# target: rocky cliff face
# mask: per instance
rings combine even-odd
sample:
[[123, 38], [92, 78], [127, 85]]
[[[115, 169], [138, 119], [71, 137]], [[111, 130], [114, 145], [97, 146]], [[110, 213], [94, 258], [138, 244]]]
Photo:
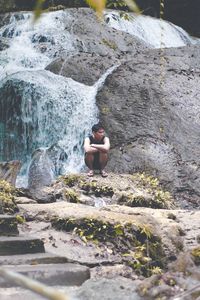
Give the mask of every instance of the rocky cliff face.
[[[95, 30], [87, 36], [85, 45], [90, 53], [80, 53], [72, 58], [66, 60], [63, 68], [63, 59], [54, 62], [46, 68], [58, 74], [62, 67], [62, 76], [71, 76], [77, 81], [92, 85], [107, 68], [114, 64], [120, 63], [119, 67], [108, 77], [102, 89], [97, 96], [97, 103], [100, 113], [99, 118], [104, 124], [107, 132], [111, 139], [112, 149], [108, 168], [115, 172], [129, 172], [144, 171], [160, 178], [163, 184], [175, 194], [177, 198], [186, 199], [185, 206], [193, 196], [194, 206], [198, 206], [199, 188], [199, 148], [198, 144], [199, 126], [198, 112], [200, 108], [198, 98], [199, 66], [199, 46], [189, 46], [181, 48], [172, 48], [164, 51], [156, 50], [146, 50], [142, 44], [132, 44], [132, 50], [128, 47], [131, 37], [124, 34], [125, 41], [123, 51], [118, 46], [114, 49], [110, 47], [103, 48], [95, 41], [93, 45], [97, 46], [97, 54], [92, 53], [94, 48], [89, 48], [91, 35], [97, 36]], [[114, 33], [105, 39], [120, 46], [120, 35], [114, 40]], [[80, 28], [85, 28], [84, 23], [78, 27], [74, 27], [75, 33], [80, 37], [81, 33]], [[97, 68], [97, 64], [102, 66]], [[106, 38], [102, 36], [102, 40]]]
[[184, 48], [170, 49], [164, 51], [162, 65], [159, 51], [149, 51], [140, 56], [135, 57], [121, 65], [107, 80], [103, 88], [99, 93], [96, 100], [100, 110], [100, 119], [106, 124], [106, 128], [112, 140], [113, 149], [110, 161], [110, 168], [116, 172], [132, 172], [137, 170], [149, 172], [153, 173], [161, 178], [165, 184], [177, 194], [184, 194], [185, 196], [193, 194], [199, 197], [199, 143], [198, 139], [199, 133], [199, 122], [198, 117], [199, 105], [198, 93], [199, 71], [198, 65], [199, 53], [199, 47], [186, 47]]

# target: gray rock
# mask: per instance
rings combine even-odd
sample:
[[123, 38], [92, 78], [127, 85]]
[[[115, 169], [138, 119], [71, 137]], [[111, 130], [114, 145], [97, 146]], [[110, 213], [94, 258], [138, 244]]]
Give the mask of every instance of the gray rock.
[[6, 215], [0, 215], [0, 236], [15, 236], [19, 234], [19, 232], [17, 228], [17, 221], [15, 217]]
[[124, 299], [122, 300], [137, 300], [141, 299], [137, 294], [135, 291], [135, 286], [134, 281], [119, 276], [114, 279], [109, 279], [103, 278], [99, 280], [92, 280], [92, 279], [87, 281], [82, 285], [80, 289], [80, 290], [74, 295], [83, 300], [90, 300], [94, 299], [98, 300], [102, 299], [107, 300], [113, 299], [118, 300]]
[[[17, 266], [4, 266], [4, 269], [14, 271], [27, 276], [40, 282], [50, 285], [59, 285], [70, 286], [75, 285], [79, 286], [86, 280], [90, 278], [89, 268], [82, 266], [74, 264], [69, 264], [57, 264], [56, 265], [50, 264], [42, 264], [34, 266], [25, 265]], [[9, 287], [16, 286], [16, 284], [4, 280], [4, 279], [0, 278], [0, 287]]]
[[31, 253], [44, 252], [44, 245], [42, 241], [38, 239], [34, 238], [28, 238], [21, 236], [17, 236], [19, 237], [0, 237], [0, 255], [9, 255], [22, 254]]
[[16, 178], [21, 167], [21, 162], [17, 160], [12, 160], [14, 161], [4, 162], [0, 162], [0, 180], [5, 180], [11, 184], [11, 185], [15, 186]]
[[46, 67], [46, 69], [66, 77], [70, 77], [75, 80], [88, 85], [93, 85], [108, 68], [118, 63], [123, 59], [130, 55], [134, 55], [143, 51], [146, 47], [143, 42], [127, 33], [108, 27], [105, 23], [98, 20], [92, 10], [85, 8], [80, 8], [78, 9], [68, 9], [67, 12], [70, 16], [67, 21], [66, 28], [69, 32], [75, 36], [75, 45], [78, 50], [77, 54], [75, 53], [70, 56], [63, 53], [62, 57], [56, 60]]
[[23, 254], [4, 256], [0, 256], [0, 265], [29, 265], [48, 264], [56, 264], [67, 263], [68, 261], [66, 257], [59, 256], [51, 253], [32, 253], [30, 254]]
[[56, 196], [54, 196], [54, 189], [45, 189], [45, 186], [50, 186], [56, 176], [60, 174], [62, 167], [62, 163], [67, 159], [67, 155], [63, 149], [57, 145], [53, 145], [46, 149], [38, 149], [34, 151], [32, 155], [32, 159], [28, 171], [28, 187], [29, 191], [27, 191], [27, 195], [36, 200], [43, 202], [52, 202], [56, 200]]
[[119, 61], [116, 57], [111, 55], [109, 56], [104, 56], [93, 53], [94, 54], [88, 53], [80, 53], [73, 56], [67, 57], [63, 57], [56, 60], [46, 67], [46, 69], [56, 74], [59, 74], [66, 77], [70, 77], [75, 80], [79, 82], [83, 83], [87, 85], [93, 85], [107, 70], [111, 66], [119, 63]]
[[50, 185], [55, 176], [54, 171], [54, 167], [53, 163], [46, 152], [46, 149], [36, 149], [38, 150], [34, 151], [28, 172], [28, 188], [31, 189], [38, 189], [44, 186], [46, 186]]

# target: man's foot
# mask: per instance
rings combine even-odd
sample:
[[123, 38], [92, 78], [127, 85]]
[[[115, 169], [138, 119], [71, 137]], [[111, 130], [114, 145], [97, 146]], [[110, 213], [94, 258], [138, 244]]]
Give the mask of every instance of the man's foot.
[[92, 177], [94, 176], [94, 172], [95, 171], [91, 170], [87, 173], [87, 176]]
[[107, 177], [108, 175], [108, 173], [106, 171], [102, 170], [101, 169], [100, 173], [102, 177]]

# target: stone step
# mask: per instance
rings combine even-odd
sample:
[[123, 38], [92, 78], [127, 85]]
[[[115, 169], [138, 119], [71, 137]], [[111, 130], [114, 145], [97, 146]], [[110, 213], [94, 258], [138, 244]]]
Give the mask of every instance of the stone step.
[[0, 256], [3, 255], [13, 255], [22, 254], [35, 253], [39, 253], [39, 252], [43, 253], [45, 252], [43, 240], [42, 242], [40, 239], [34, 238], [27, 238], [23, 236], [19, 236], [17, 237], [0, 237]]
[[17, 236], [19, 233], [17, 226], [17, 221], [15, 217], [14, 216], [4, 215], [0, 215], [0, 236]]
[[[90, 272], [88, 267], [76, 264], [66, 263], [64, 264], [48, 264], [32, 265], [10, 266], [4, 266], [3, 268], [7, 270], [13, 271], [24, 275], [28, 277], [50, 286], [60, 285], [61, 286], [79, 286], [85, 281], [90, 278]], [[8, 288], [9, 287], [14, 287], [18, 285], [14, 283], [0, 277], [0, 287]]]
[[0, 265], [28, 265], [47, 264], [54, 264], [65, 263], [69, 262], [67, 258], [50, 253], [35, 253], [31, 254], [23, 254], [7, 256], [0, 256]]

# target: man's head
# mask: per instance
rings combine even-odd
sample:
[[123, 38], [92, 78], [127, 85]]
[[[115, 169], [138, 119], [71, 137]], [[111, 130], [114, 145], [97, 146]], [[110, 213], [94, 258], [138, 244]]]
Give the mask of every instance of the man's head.
[[105, 131], [102, 125], [100, 124], [96, 124], [92, 126], [92, 131], [95, 139], [97, 140], [101, 140], [105, 135]]

